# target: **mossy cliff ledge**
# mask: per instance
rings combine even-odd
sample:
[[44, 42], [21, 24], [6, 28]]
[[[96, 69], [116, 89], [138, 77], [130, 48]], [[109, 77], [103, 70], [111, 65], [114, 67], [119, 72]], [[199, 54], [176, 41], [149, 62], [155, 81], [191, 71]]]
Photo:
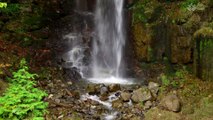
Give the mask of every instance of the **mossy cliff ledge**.
[[[210, 11], [213, 11], [211, 0], [206, 0], [202, 1], [196, 0], [192, 1], [188, 0], [182, 1], [166, 1], [168, 2], [154, 0], [148, 1], [144, 1], [140, 0], [136, 2], [132, 10], [132, 14], [133, 19], [132, 24], [132, 31], [134, 47], [134, 52], [137, 60], [141, 62], [161, 62], [165, 60], [165, 57], [171, 64], [183, 64], [187, 65], [195, 63], [194, 67], [195, 71], [200, 71], [197, 69], [205, 68], [205, 64], [200, 64], [201, 60], [200, 58], [197, 58], [198, 54], [204, 54], [200, 56], [205, 57], [205, 61], [208, 58], [207, 63], [209, 67], [212, 62], [212, 57], [210, 57], [212, 52], [211, 46], [212, 42], [212, 27], [213, 13]], [[201, 45], [202, 41], [207, 41], [204, 46], [205, 52], [198, 52], [197, 47]], [[208, 67], [209, 75], [212, 74], [212, 68]], [[202, 76], [201, 74], [197, 76]], [[195, 67], [199, 65], [199, 67]], [[212, 77], [209, 78], [212, 79]]]

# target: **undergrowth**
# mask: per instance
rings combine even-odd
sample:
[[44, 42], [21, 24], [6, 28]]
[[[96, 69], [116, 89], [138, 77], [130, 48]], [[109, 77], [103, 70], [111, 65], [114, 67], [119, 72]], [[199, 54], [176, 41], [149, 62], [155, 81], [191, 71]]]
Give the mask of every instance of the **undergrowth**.
[[180, 69], [182, 70], [178, 70], [174, 73], [169, 75], [162, 74], [160, 78], [161, 80], [161, 90], [164, 91], [169, 88], [173, 88], [177, 89], [178, 88], [182, 85], [185, 80], [185, 75], [189, 72], [185, 69]]
[[9, 15], [17, 15], [20, 11], [20, 4], [14, 4], [16, 3], [11, 4], [7, 4], [5, 3], [3, 4], [2, 2], [2, 6], [5, 5], [3, 6], [5, 7], [0, 7], [0, 13], [6, 14]]
[[35, 88], [36, 83], [33, 81], [37, 75], [36, 74], [32, 74], [28, 72], [29, 68], [27, 65], [25, 60], [23, 58], [20, 63], [20, 67], [18, 71], [17, 72], [13, 72], [13, 78], [9, 78], [9, 87], [6, 91], [2, 97], [0, 97], [0, 120], [44, 120], [43, 115], [44, 117], [45, 112], [47, 112], [46, 109], [48, 105], [47, 103], [43, 101], [43, 99], [47, 94], [43, 91], [37, 88]]

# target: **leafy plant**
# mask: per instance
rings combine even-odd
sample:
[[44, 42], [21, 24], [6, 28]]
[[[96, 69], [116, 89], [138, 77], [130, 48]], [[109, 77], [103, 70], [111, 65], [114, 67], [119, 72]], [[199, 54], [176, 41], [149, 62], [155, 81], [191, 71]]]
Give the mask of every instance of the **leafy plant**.
[[133, 23], [142, 22], [147, 22], [147, 16], [145, 14], [145, 7], [148, 2], [148, 0], [144, 0], [143, 2], [139, 1], [138, 1], [129, 9], [133, 9], [134, 13], [133, 11]]
[[199, 2], [199, 0], [186, 0], [181, 3], [181, 8], [184, 10], [194, 11], [195, 8], [196, 10], [196, 7]]
[[161, 78], [162, 82], [162, 86], [169, 86], [170, 85], [170, 81], [168, 77], [166, 75], [162, 75]]
[[[6, 7], [5, 7], [5, 4], [3, 5], [2, 6], [4, 6], [4, 7], [1, 8], [0, 6], [1, 9], [0, 9], [0, 13], [3, 13], [8, 15], [15, 15], [20, 12], [20, 4], [6, 4]], [[0, 3], [0, 4], [2, 4]], [[0, 5], [1, 6], [1, 5]]]
[[18, 71], [17, 72], [13, 72], [13, 78], [10, 78], [9, 81], [10, 82], [9, 87], [4, 94], [4, 96], [0, 97], [0, 119], [9, 120], [21, 120], [26, 119], [39, 120], [43, 120], [43, 116], [46, 111], [46, 107], [49, 105], [41, 100], [47, 95], [44, 91], [43, 91], [37, 88], [35, 88], [36, 83], [33, 81], [37, 75], [36, 74], [32, 74], [28, 72], [29, 68], [26, 64], [26, 62], [23, 58], [20, 63], [20, 67]]
[[0, 8], [6, 8], [7, 7], [7, 3], [3, 2], [0, 2]]

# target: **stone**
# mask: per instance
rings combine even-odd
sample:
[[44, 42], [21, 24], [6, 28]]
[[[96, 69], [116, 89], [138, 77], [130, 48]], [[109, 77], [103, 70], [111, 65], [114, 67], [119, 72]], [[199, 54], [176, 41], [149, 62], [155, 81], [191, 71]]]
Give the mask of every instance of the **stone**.
[[119, 84], [112, 84], [108, 86], [110, 92], [115, 92], [121, 89]]
[[157, 97], [157, 94], [159, 90], [159, 84], [158, 83], [150, 82], [149, 81], [148, 87], [154, 97]]
[[100, 90], [100, 94], [103, 95], [108, 93], [108, 88], [106, 86], [102, 86]]
[[163, 98], [160, 103], [160, 106], [167, 109], [167, 110], [175, 112], [179, 112], [181, 109], [181, 104], [179, 99], [176, 95], [172, 94], [173, 95], [169, 95]]
[[57, 103], [60, 103], [62, 101], [59, 99], [55, 99], [56, 104]]
[[144, 109], [146, 110], [152, 107], [152, 105], [153, 105], [151, 101], [146, 101], [144, 105]]
[[70, 81], [66, 83], [69, 85], [71, 85], [74, 84]]
[[127, 92], [121, 92], [121, 98], [124, 102], [128, 102], [130, 100], [131, 96], [131, 94]]
[[47, 86], [51, 88], [55, 87], [54, 86], [54, 84], [53, 83], [49, 83]]
[[146, 87], [142, 87], [138, 89], [134, 91], [133, 90], [133, 94], [131, 98], [133, 102], [138, 103], [139, 102], [143, 102], [151, 99], [152, 97], [150, 90]]
[[123, 106], [123, 102], [119, 99], [112, 102], [112, 107], [115, 108], [122, 108]]
[[97, 93], [98, 93], [97, 88], [98, 87], [94, 84], [90, 84], [86, 87], [88, 88], [86, 89], [89, 94], [93, 95]]

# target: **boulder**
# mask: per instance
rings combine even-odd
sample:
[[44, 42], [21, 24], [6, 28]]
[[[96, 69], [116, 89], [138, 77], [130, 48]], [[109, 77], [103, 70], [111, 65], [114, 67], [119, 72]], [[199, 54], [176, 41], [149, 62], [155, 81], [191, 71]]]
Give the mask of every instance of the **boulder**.
[[125, 102], [129, 101], [131, 97], [131, 94], [128, 92], [121, 92], [121, 99]]
[[146, 87], [142, 87], [138, 89], [134, 91], [133, 90], [133, 94], [131, 98], [133, 101], [134, 102], [138, 103], [139, 102], [143, 102], [151, 99], [152, 97], [150, 90]]
[[121, 89], [119, 84], [112, 84], [108, 86], [110, 92], [115, 92]]
[[97, 85], [93, 84], [89, 84], [87, 87], [87, 89], [86, 89], [89, 94], [92, 95], [93, 95], [98, 93], [98, 90]]
[[100, 94], [103, 95], [104, 95], [108, 93], [108, 88], [106, 86], [102, 86], [100, 89]]
[[149, 81], [148, 87], [154, 97], [157, 97], [157, 94], [159, 90], [159, 84], [158, 83], [150, 82]]
[[115, 108], [122, 108], [123, 106], [123, 102], [119, 99], [112, 102], [112, 107]]
[[160, 103], [160, 106], [170, 111], [177, 112], [179, 112], [181, 109], [181, 104], [179, 99], [176, 95], [172, 94], [173, 95], [169, 95], [162, 99]]
[[146, 101], [144, 105], [144, 109], [146, 110], [152, 107], [152, 105], [153, 105], [151, 101]]

